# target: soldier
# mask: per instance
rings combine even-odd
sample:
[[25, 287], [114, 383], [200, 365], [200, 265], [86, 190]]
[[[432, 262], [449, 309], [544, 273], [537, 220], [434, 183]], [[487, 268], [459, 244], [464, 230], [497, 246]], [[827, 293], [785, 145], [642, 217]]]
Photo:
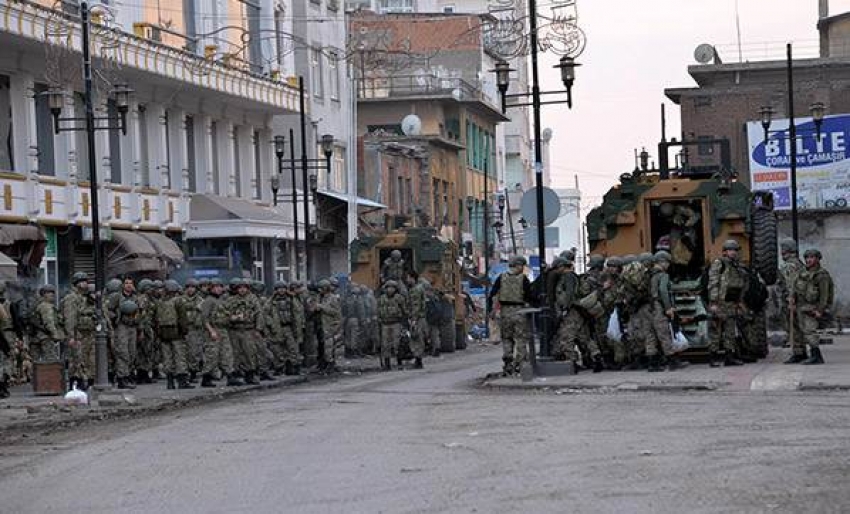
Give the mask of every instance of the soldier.
[[[795, 339], [795, 346], [791, 361], [811, 365], [823, 364], [824, 360], [819, 345], [819, 336], [817, 332], [820, 320], [829, 316], [834, 298], [834, 283], [828, 271], [821, 266], [822, 254], [818, 249], [809, 249], [804, 254], [806, 269], [797, 276], [793, 286], [790, 308], [795, 310], [801, 331], [800, 337]], [[810, 356], [806, 359], [806, 343], [811, 348]]]
[[90, 300], [88, 277], [85, 272], [76, 272], [72, 278], [73, 290], [67, 294], [61, 303], [61, 310], [64, 321], [65, 332], [68, 338], [68, 363], [70, 378], [70, 385], [76, 383], [78, 387], [84, 390], [94, 383], [95, 363], [95, 330], [97, 322], [96, 307]]
[[605, 272], [603, 276], [603, 285], [602, 303], [604, 310], [604, 327], [601, 328], [604, 339], [612, 360], [611, 365], [611, 369], [620, 370], [626, 364], [627, 358], [627, 354], [625, 344], [622, 337], [617, 341], [612, 339], [607, 336], [607, 327], [611, 317], [617, 308], [620, 275], [622, 271], [622, 259], [613, 256], [607, 259]]
[[[727, 240], [722, 247], [723, 251], [722, 256], [714, 261], [709, 269], [708, 282], [709, 309], [713, 318], [710, 336], [709, 350], [711, 355], [710, 367], [719, 367], [722, 361], [726, 366], [735, 366], [744, 364], [738, 359], [739, 351], [737, 343], [738, 325], [739, 319], [745, 312], [743, 301], [747, 286], [747, 274], [738, 261], [739, 244], [734, 240]], [[720, 353], [721, 343], [724, 349], [725, 357], [721, 362]]]
[[410, 341], [410, 349], [414, 359], [414, 369], [423, 369], [423, 364], [422, 359], [424, 352], [426, 329], [426, 299], [428, 291], [431, 289], [431, 285], [427, 278], [421, 277], [417, 283], [410, 290], [410, 308], [409, 319], [411, 336]]
[[444, 315], [442, 305], [444, 300], [443, 296], [443, 292], [433, 287], [427, 287], [425, 298], [425, 320], [426, 325], [425, 330], [431, 349], [432, 356], [439, 357], [441, 352], [441, 328], [444, 323]]
[[787, 363], [792, 364], [806, 359], [804, 344], [794, 344], [794, 340], [803, 336], [802, 335], [798, 318], [789, 306], [795, 281], [800, 274], [807, 266], [799, 259], [796, 241], [790, 238], [785, 238], [779, 243], [783, 262], [780, 268], [776, 291], [779, 298], [781, 323], [788, 337], [788, 345], [798, 351], [803, 351], [800, 355], [792, 354]]
[[174, 280], [166, 280], [164, 284], [165, 295], [157, 300], [155, 307], [154, 325], [160, 341], [164, 367], [167, 381], [167, 389], [175, 389], [175, 384], [180, 389], [194, 389], [189, 380], [186, 361], [186, 352], [181, 334], [179, 319], [179, 303], [180, 285]]
[[210, 294], [210, 279], [204, 277], [198, 280], [198, 293], [203, 299]]
[[10, 394], [8, 387], [12, 372], [11, 356], [15, 347], [20, 344], [18, 338], [13, 329], [13, 320], [5, 298], [6, 290], [6, 281], [0, 281], [0, 399], [8, 398]]
[[579, 347], [586, 367], [592, 367], [594, 373], [601, 372], [604, 368], [602, 356], [594, 333], [596, 321], [590, 307], [586, 305], [585, 300], [595, 294], [596, 298], [595, 304], [601, 311], [601, 302], [598, 298], [601, 294], [601, 276], [604, 259], [597, 258], [593, 262], [595, 267], [579, 277], [576, 294], [563, 322], [563, 333], [566, 337], [566, 346], [567, 352], [571, 352], [575, 363], [575, 349]]
[[188, 371], [191, 377], [202, 371], [203, 365], [204, 327], [201, 317], [201, 305], [204, 299], [198, 290], [199, 282], [195, 279], [191, 278], [186, 281], [184, 293], [177, 302], [179, 318], [180, 330], [185, 342], [184, 346]]
[[219, 370], [227, 377], [227, 386], [241, 386], [245, 384], [234, 374], [234, 364], [232, 348], [229, 335], [230, 317], [224, 297], [224, 286], [221, 280], [217, 278], [209, 279], [208, 294], [201, 304], [201, 317], [205, 334], [203, 354], [203, 371], [201, 387], [215, 387], [215, 375]]
[[34, 322], [36, 333], [30, 345], [30, 349], [33, 361], [37, 363], [56, 362], [62, 359], [60, 344], [66, 338], [60, 322], [60, 316], [56, 304], [56, 287], [50, 284], [40, 286], [39, 291], [40, 300], [35, 310]]
[[642, 366], [641, 359], [645, 355], [645, 351], [651, 317], [650, 276], [649, 272], [654, 264], [654, 257], [648, 253], [644, 253], [637, 257], [631, 254], [623, 258], [624, 266], [617, 284], [618, 288], [617, 295], [620, 302], [622, 320], [625, 324], [628, 337], [625, 344], [627, 357], [631, 359], [631, 369], [638, 369]]
[[265, 319], [269, 341], [269, 347], [274, 357], [273, 363], [276, 375], [282, 374], [293, 375], [296, 364], [300, 361], [293, 331], [294, 316], [293, 309], [293, 300], [288, 291], [288, 285], [284, 281], [275, 282], [273, 294], [266, 305]]
[[398, 283], [394, 280], [388, 280], [384, 285], [384, 293], [378, 299], [378, 314], [381, 325], [381, 361], [383, 370], [390, 371], [392, 354], [398, 352], [398, 346], [401, 335], [402, 323], [408, 316], [408, 308], [406, 299], [398, 291]]
[[405, 262], [402, 258], [401, 250], [391, 250], [390, 257], [384, 260], [381, 270], [381, 278], [382, 282], [392, 280], [397, 282], [397, 286], [404, 279], [405, 271]]
[[154, 323], [156, 296], [156, 282], [148, 279], [141, 279], [139, 285], [136, 300], [138, 308], [138, 334], [136, 344], [136, 352], [135, 367], [136, 371], [135, 382], [141, 384], [153, 382], [150, 372], [154, 366], [154, 358], [155, 332]]
[[[671, 324], [675, 315], [670, 277], [667, 272], [670, 266], [672, 257], [670, 253], [662, 250], [657, 252], [654, 257], [655, 263], [651, 272], [650, 285], [650, 292], [652, 300], [651, 310], [652, 318], [647, 331], [646, 354], [649, 358], [648, 371], [653, 372], [662, 371], [661, 357], [665, 357], [668, 370], [673, 371], [687, 366], [687, 364], [679, 359], [673, 347]], [[661, 351], [659, 356], [659, 346]]]
[[268, 306], [267, 307], [268, 300], [265, 295], [265, 283], [259, 280], [253, 280], [249, 282], [251, 291], [250, 290], [249, 296], [254, 303], [260, 318], [259, 324], [261, 328], [257, 331], [259, 336], [254, 342], [258, 362], [259, 378], [262, 381], [266, 381], [273, 380], [271, 373], [274, 369], [274, 355], [269, 346], [269, 340], [265, 318]]
[[307, 358], [305, 354], [305, 340], [306, 314], [304, 302], [305, 298], [305, 290], [301, 281], [294, 281], [289, 284], [288, 293], [290, 298], [293, 314], [293, 322], [292, 326], [294, 341], [294, 346], [299, 356], [299, 360], [293, 363], [296, 370], [300, 372], [299, 368], [302, 364], [306, 365]]
[[569, 335], [566, 331], [565, 321], [575, 299], [577, 293], [579, 278], [574, 269], [574, 263], [560, 257], [553, 260], [553, 269], [551, 274], [555, 280], [555, 287], [552, 304], [556, 314], [556, 321], [554, 333], [550, 343], [551, 353], [555, 360], [576, 360], [573, 349], [566, 346]]
[[333, 288], [329, 280], [324, 279], [319, 282], [320, 297], [316, 309], [319, 316], [320, 328], [324, 344], [323, 353], [320, 357], [320, 370], [329, 371], [336, 371], [336, 365], [335, 360], [337, 347], [342, 339], [342, 314], [339, 296], [333, 292]]
[[135, 383], [132, 376], [136, 355], [137, 338], [139, 321], [138, 305], [134, 282], [132, 278], [128, 277], [122, 281], [122, 287], [118, 296], [113, 298], [115, 310], [110, 312], [114, 320], [114, 331], [113, 350], [115, 361], [115, 377], [119, 388], [133, 388]]
[[361, 352], [366, 354], [373, 355], [379, 353], [380, 341], [380, 328], [377, 320], [378, 314], [377, 299], [373, 290], [365, 286], [361, 286], [363, 291], [363, 298], [365, 318], [363, 331], [364, 335], [361, 348]]
[[494, 299], [498, 300], [501, 320], [500, 329], [503, 351], [503, 370], [506, 376], [520, 371], [522, 364], [527, 360], [527, 318], [519, 311], [530, 303], [532, 294], [530, 281], [523, 271], [527, 263], [524, 257], [518, 256], [511, 259], [509, 263], [509, 270], [501, 274], [494, 283], [487, 300], [489, 312], [495, 315], [492, 307]]
[[361, 354], [361, 338], [365, 336], [363, 322], [365, 318], [365, 301], [361, 287], [357, 284], [351, 284], [348, 290], [344, 304], [345, 327], [345, 349], [346, 357], [350, 358]]
[[227, 299], [227, 309], [230, 314], [229, 334], [236, 367], [244, 376], [246, 384], [259, 384], [257, 377], [259, 369], [256, 341], [261, 337], [259, 333], [261, 329], [262, 315], [257, 310], [256, 301], [249, 296], [250, 290], [249, 286], [243, 279], [235, 278], [230, 283], [236, 293]]

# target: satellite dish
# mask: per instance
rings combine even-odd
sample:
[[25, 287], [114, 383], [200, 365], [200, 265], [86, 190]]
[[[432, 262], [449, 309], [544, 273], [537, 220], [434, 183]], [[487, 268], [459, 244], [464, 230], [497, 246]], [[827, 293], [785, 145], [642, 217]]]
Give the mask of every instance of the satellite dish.
[[[543, 222], [545, 227], [557, 220], [561, 213], [561, 204], [560, 199], [557, 194], [553, 189], [547, 187], [543, 187]], [[524, 193], [521, 199], [520, 206], [521, 215], [527, 220], [530, 225], [537, 226], [537, 187], [528, 190]]]
[[463, 95], [462, 91], [458, 88], [456, 88], [452, 90], [452, 96], [456, 101], [460, 101], [461, 100]]
[[694, 57], [696, 61], [702, 64], [707, 64], [713, 60], [719, 61], [716, 50], [711, 44], [704, 43], [697, 46], [694, 52]]
[[417, 115], [413, 114], [409, 114], [402, 120], [401, 127], [403, 133], [408, 136], [418, 136], [421, 132], [422, 124], [421, 120]]
[[553, 132], [551, 128], [546, 128], [542, 131], [541, 135], [541, 139], [545, 142], [549, 142], [553, 136]]

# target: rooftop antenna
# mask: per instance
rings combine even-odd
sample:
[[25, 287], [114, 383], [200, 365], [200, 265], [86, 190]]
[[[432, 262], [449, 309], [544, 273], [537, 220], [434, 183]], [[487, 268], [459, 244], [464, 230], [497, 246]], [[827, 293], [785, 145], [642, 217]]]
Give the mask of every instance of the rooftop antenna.
[[740, 25], [739, 4], [739, 0], [735, 0], [735, 14], [736, 20], [737, 42], [739, 60], [739, 64], [743, 62], [742, 52], [741, 31]]

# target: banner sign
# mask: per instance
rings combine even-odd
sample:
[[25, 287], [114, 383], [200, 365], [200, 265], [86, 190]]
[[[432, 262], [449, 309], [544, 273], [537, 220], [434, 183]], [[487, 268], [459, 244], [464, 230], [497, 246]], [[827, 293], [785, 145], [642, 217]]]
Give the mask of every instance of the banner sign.
[[[797, 132], [796, 143], [797, 159], [797, 199], [798, 209], [824, 209], [847, 208], [850, 201], [850, 157], [846, 148], [850, 140], [850, 115], [837, 115], [824, 118], [819, 137], [816, 132], [815, 124], [811, 118], [796, 119]], [[778, 119], [771, 123], [769, 136], [766, 141], [764, 130], [760, 122], [747, 122], [751, 186], [753, 190], [773, 192], [776, 210], [789, 210], [791, 206], [790, 184], [791, 144], [789, 137], [789, 119]]]

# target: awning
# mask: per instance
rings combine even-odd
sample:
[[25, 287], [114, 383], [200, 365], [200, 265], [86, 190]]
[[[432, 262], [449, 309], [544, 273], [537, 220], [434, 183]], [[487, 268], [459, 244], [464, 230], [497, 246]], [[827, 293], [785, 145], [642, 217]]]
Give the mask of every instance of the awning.
[[159, 257], [163, 259], [169, 264], [173, 266], [178, 266], [183, 264], [185, 257], [182, 251], [175, 241], [161, 233], [157, 232], [139, 232], [154, 248], [157, 252]]
[[107, 265], [108, 273], [112, 276], [118, 276], [137, 272], [164, 271], [157, 251], [148, 239], [136, 232], [124, 230], [113, 230], [110, 248], [107, 254]]
[[17, 262], [5, 254], [0, 251], [0, 279], [7, 281], [17, 281], [17, 269], [18, 267]]
[[0, 224], [0, 246], [11, 246], [18, 242], [25, 241], [47, 241], [43, 231], [37, 225], [9, 224]]
[[192, 239], [245, 238], [272, 238], [291, 239], [294, 235], [291, 222], [284, 210], [255, 204], [251, 201], [208, 194], [197, 194], [192, 197], [190, 208], [190, 220], [187, 226], [186, 238]]
[[[358, 207], [360, 206], [376, 208], [377, 209], [386, 209], [387, 206], [369, 199], [360, 197], [356, 197], [355, 200]], [[317, 193], [326, 196], [345, 202], [349, 202], [349, 196], [342, 194], [334, 192], [328, 191], [321, 191], [321, 190]]]

